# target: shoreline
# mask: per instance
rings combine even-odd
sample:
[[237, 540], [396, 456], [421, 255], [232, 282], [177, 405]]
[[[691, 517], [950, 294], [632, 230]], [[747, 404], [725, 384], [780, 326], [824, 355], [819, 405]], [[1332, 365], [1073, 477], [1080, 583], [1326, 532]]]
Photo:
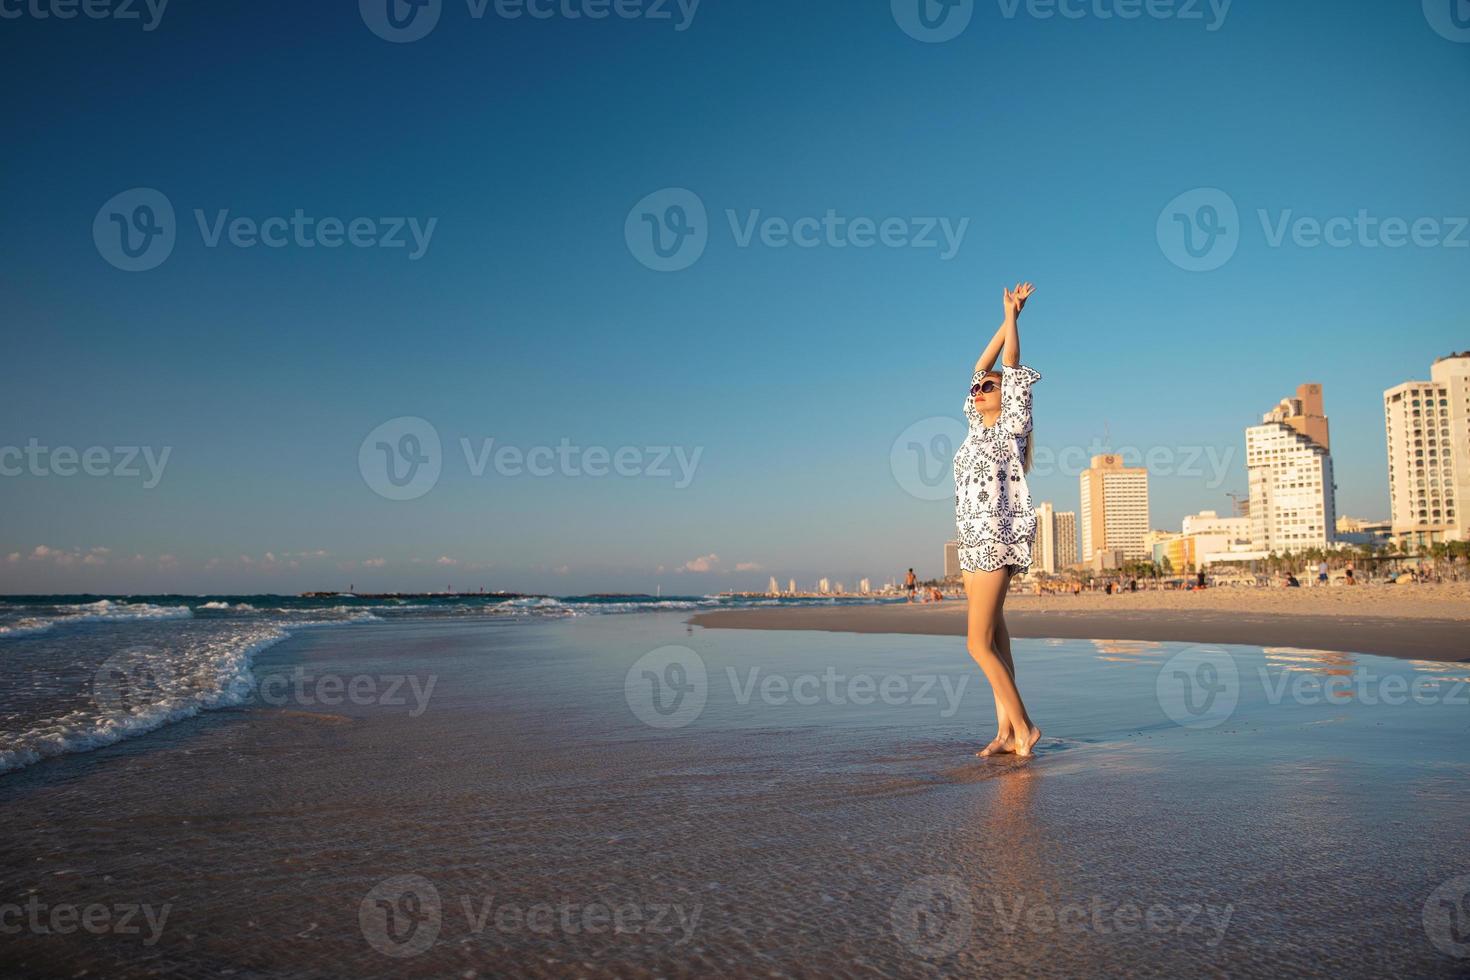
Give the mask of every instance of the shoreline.
[[[1461, 599], [1462, 586], [1438, 590], [1434, 595], [1395, 592], [1370, 596], [1377, 589], [1352, 587], [1325, 589], [1331, 596], [1282, 595], [1286, 590], [1257, 593], [1225, 589], [1194, 593], [1137, 593], [1118, 596], [1037, 596], [1013, 594], [1006, 601], [1006, 623], [1012, 637], [1204, 643], [1293, 648], [1450, 662], [1470, 662], [1470, 603]], [[968, 619], [963, 599], [939, 603], [833, 607], [765, 607], [697, 612], [686, 620], [690, 625], [714, 629], [811, 630], [834, 632], [965, 636]]]

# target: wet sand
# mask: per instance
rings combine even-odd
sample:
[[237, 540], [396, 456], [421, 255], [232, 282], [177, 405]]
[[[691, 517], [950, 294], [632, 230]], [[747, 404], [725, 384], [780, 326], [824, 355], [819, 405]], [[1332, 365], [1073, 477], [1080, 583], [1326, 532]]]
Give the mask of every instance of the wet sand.
[[[5, 972], [20, 976], [559, 977], [833, 976], [1461, 976], [1469, 947], [1447, 912], [1470, 888], [1470, 768], [1464, 753], [1466, 670], [1365, 657], [1239, 648], [1206, 675], [1172, 643], [1016, 640], [1030, 705], [1046, 731], [1033, 759], [974, 757], [994, 727], [991, 694], [961, 646], [944, 637], [688, 629], [677, 613], [502, 626], [385, 624], [296, 635], [258, 657], [258, 675], [418, 680], [431, 697], [340, 703], [343, 687], [307, 685], [288, 702], [217, 711], [88, 753], [51, 758], [0, 778], [0, 905], [25, 912], [22, 932], [0, 937]], [[76, 909], [101, 916], [96, 934], [77, 927]], [[1420, 697], [1406, 700], [1391, 678], [1413, 681]], [[1361, 682], [1323, 699], [1324, 681]]]
[[[1040, 596], [1013, 594], [1006, 599], [1006, 624], [1013, 638], [1100, 639], [1281, 646], [1427, 660], [1470, 661], [1470, 599], [1462, 587], [1429, 587], [1421, 595], [1406, 587], [1257, 590], [1213, 589], [1198, 593], [1132, 593], [1120, 595]], [[964, 636], [967, 614], [962, 598], [940, 603], [829, 607], [772, 607], [704, 612], [690, 617], [691, 624], [711, 628], [798, 630]]]

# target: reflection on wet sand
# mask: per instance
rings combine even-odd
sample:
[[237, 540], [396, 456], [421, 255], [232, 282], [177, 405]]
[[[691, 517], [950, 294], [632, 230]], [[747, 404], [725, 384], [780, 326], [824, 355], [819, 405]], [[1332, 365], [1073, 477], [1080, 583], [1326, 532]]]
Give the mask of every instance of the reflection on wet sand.
[[1096, 639], [1089, 641], [1097, 651], [1097, 659], [1104, 662], [1129, 664], [1155, 661], [1166, 656], [1163, 643], [1156, 641], [1122, 640], [1114, 639]]
[[1356, 654], [1342, 652], [1273, 646], [1262, 648], [1268, 665], [1282, 670], [1316, 672], [1334, 676], [1346, 676], [1351, 674], [1357, 662]]
[[[1341, 678], [1353, 678], [1364, 684], [1379, 685], [1388, 677], [1402, 677], [1417, 697], [1438, 696], [1470, 683], [1470, 676], [1465, 673], [1465, 663], [1423, 660], [1385, 661], [1386, 670], [1375, 671], [1362, 666], [1359, 656], [1351, 653], [1290, 647], [1270, 646], [1262, 648], [1267, 669], [1318, 674]], [[1351, 700], [1351, 686], [1333, 688], [1333, 695], [1340, 700]]]

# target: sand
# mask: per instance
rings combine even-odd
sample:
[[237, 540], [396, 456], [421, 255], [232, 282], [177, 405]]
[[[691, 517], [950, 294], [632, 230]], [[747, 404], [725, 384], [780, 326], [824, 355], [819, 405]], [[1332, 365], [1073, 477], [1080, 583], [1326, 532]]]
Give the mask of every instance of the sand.
[[[1366, 658], [1293, 656], [1236, 648], [1207, 679], [1170, 644], [1021, 641], [1025, 696], [1045, 733], [1032, 759], [975, 757], [994, 729], [992, 694], [962, 645], [949, 637], [688, 629], [680, 612], [531, 621], [405, 620], [301, 631], [256, 656], [256, 675], [378, 681], [403, 675], [432, 686], [432, 697], [325, 699], [315, 683], [280, 705], [256, 699], [80, 754], [59, 756], [0, 776], [0, 924], [4, 977], [496, 978], [935, 977], [1463, 977], [1463, 904], [1470, 886], [1470, 768], [1465, 751], [1466, 671]], [[81, 910], [118, 926], [108, 935], [77, 927]]]
[[[1197, 592], [1180, 591], [1038, 596], [1015, 590], [1006, 601], [1006, 624], [1013, 637], [1167, 641], [1292, 647], [1442, 661], [1470, 661], [1470, 583], [1340, 586], [1313, 588], [1212, 588]], [[691, 617], [691, 624], [712, 628], [823, 630], [847, 632], [965, 635], [967, 614], [962, 598], [935, 604], [852, 606], [771, 607], [705, 612]]]

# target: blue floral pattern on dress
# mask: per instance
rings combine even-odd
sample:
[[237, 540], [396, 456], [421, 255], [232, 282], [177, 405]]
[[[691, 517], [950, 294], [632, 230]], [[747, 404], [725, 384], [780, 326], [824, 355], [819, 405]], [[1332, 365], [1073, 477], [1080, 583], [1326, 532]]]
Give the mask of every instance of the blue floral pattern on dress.
[[[1031, 387], [1042, 376], [1028, 366], [1002, 366], [1001, 413], [995, 424], [987, 427], [967, 391], [964, 412], [969, 425], [968, 435], [954, 458], [960, 567], [966, 571], [990, 571], [1010, 564], [1029, 569], [1036, 524], [1035, 510], [1023, 469], [1025, 449], [1032, 430]], [[983, 372], [972, 374], [971, 387], [985, 377]]]

